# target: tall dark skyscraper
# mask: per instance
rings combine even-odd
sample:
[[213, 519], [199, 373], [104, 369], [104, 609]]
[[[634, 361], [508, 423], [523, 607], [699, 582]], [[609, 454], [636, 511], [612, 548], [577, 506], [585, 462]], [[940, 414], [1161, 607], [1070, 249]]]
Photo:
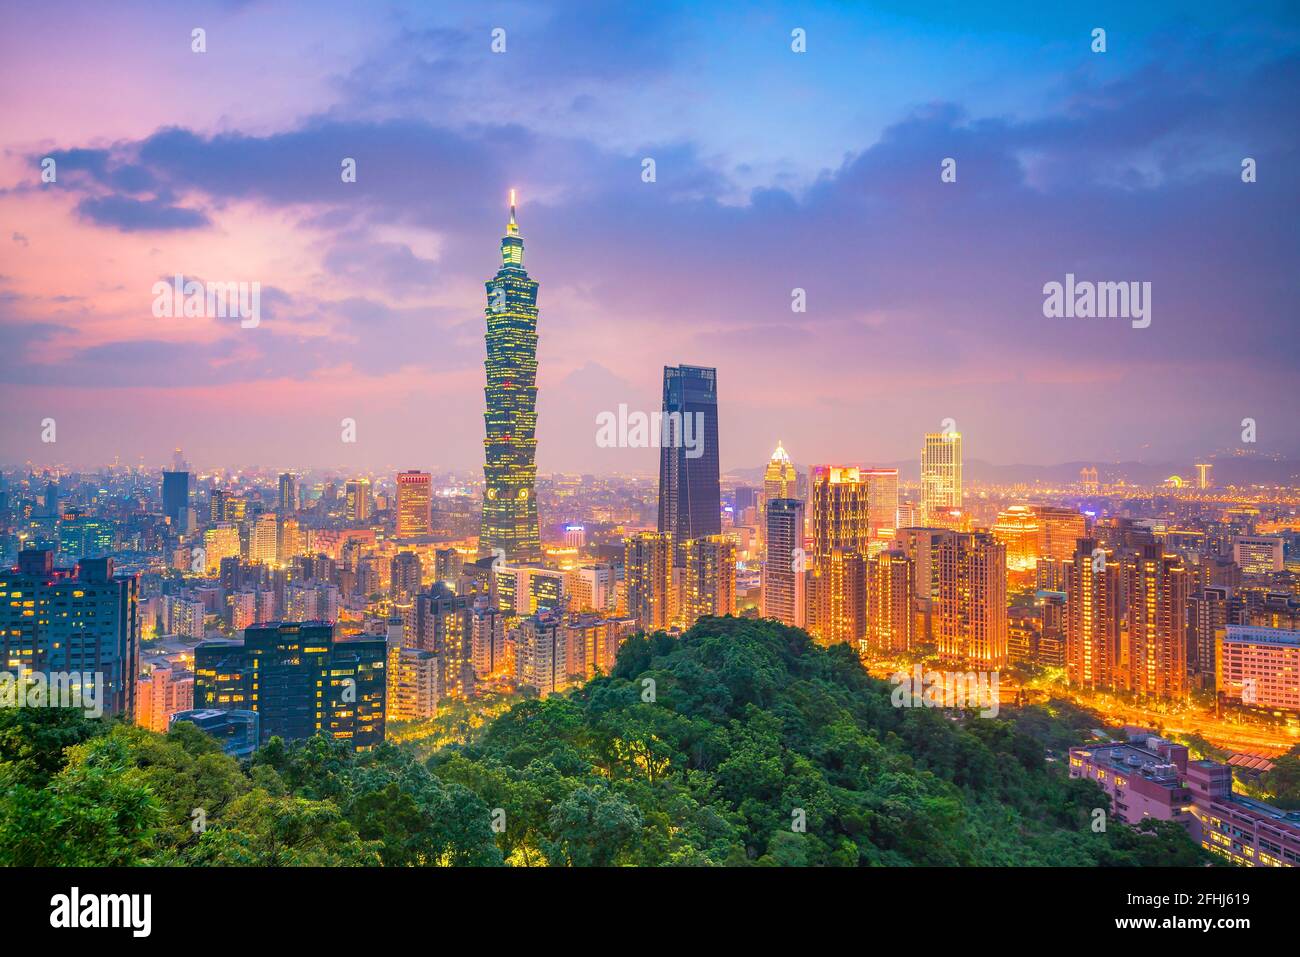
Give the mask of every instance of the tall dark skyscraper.
[[183, 515], [188, 506], [189, 484], [189, 473], [184, 471], [163, 471], [162, 496], [164, 513], [174, 527], [179, 528], [184, 520]]
[[664, 420], [660, 467], [658, 531], [671, 533], [676, 543], [721, 533], [721, 509], [719, 471], [716, 369], [683, 365], [664, 369], [663, 398]]
[[536, 462], [537, 282], [530, 279], [523, 265], [524, 245], [516, 222], [514, 196], [512, 189], [509, 221], [501, 245], [502, 265], [493, 278], [487, 281], [486, 340], [485, 484], [479, 549], [481, 555], [490, 555], [500, 548], [509, 562], [540, 561], [541, 551], [536, 495]]
[[296, 477], [291, 473], [286, 472], [279, 476], [279, 511], [285, 515], [291, 515], [299, 509], [299, 498]]

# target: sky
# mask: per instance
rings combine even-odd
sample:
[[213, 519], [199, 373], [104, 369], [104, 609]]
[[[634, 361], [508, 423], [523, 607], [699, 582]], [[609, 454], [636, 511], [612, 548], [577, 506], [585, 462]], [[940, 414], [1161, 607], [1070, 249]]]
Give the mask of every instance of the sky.
[[[482, 464], [485, 282], [497, 269], [509, 188], [517, 189], [528, 272], [540, 283], [538, 464], [541, 471], [651, 471], [657, 452], [597, 445], [598, 414], [658, 407], [663, 366], [685, 363], [718, 368], [722, 468], [759, 466], [780, 439], [797, 462], [895, 462], [918, 457], [922, 434], [953, 418], [969, 457], [1002, 464], [1098, 460], [1184, 461], [1242, 450], [1297, 458], [1300, 146], [1300, 15], [1291, 3], [978, 3], [121, 3], [6, 4], [0, 15], [0, 389], [0, 463], [166, 464], [178, 445], [196, 467], [476, 468]], [[1044, 317], [1044, 285], [1070, 273], [1082, 281], [1151, 283], [1151, 322]], [[153, 315], [154, 283], [178, 274], [205, 282], [259, 282], [261, 321]], [[1242, 446], [1242, 419], [1256, 420], [1256, 443]], [[356, 421], [356, 442], [342, 442], [342, 419]], [[356, 182], [343, 182], [342, 159], [356, 160]], [[1255, 160], [1256, 182], [1242, 182], [1243, 159]], [[42, 182], [44, 159], [55, 160], [56, 182]], [[792, 311], [793, 289], [804, 289], [806, 312]], [[957, 181], [943, 182], [940, 164], [952, 158]], [[1105, 29], [1105, 52], [1093, 52], [1095, 27]]]

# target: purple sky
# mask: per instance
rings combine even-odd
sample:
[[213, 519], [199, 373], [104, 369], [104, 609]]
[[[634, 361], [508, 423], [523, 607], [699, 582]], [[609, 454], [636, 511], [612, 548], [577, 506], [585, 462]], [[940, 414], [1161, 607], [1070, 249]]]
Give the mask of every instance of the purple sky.
[[[1187, 460], [1240, 447], [1242, 418], [1257, 420], [1258, 453], [1300, 453], [1296, 408], [1300, 25], [1281, 3], [1211, 17], [1192, 5], [1088, 4], [1085, 12], [1044, 14], [1034, 5], [943, 5], [916, 16], [903, 4], [770, 7], [570, 4], [400, 5], [216, 3], [178, 13], [168, 4], [13, 7], [0, 14], [0, 331], [5, 341], [3, 461], [89, 465], [113, 459], [161, 464], [179, 444], [196, 466], [474, 467], [482, 459], [483, 284], [496, 269], [508, 188], [518, 187], [528, 270], [540, 283], [539, 468], [574, 471], [651, 469], [655, 452], [597, 448], [595, 418], [602, 410], [655, 408], [665, 363], [719, 368], [722, 467], [757, 465], [781, 438], [796, 461], [891, 461], [918, 456], [921, 434], [955, 418], [970, 457], [1005, 463], [1097, 459]], [[251, 330], [232, 320], [152, 316], [153, 282], [177, 273], [204, 280], [261, 282], [262, 323]], [[1044, 318], [1042, 286], [1070, 272], [1082, 280], [1151, 282], [1153, 323]], [[341, 418], [357, 419], [357, 444], [340, 442]], [[41, 444], [41, 420], [56, 419], [58, 443]], [[340, 182], [342, 158], [356, 158], [357, 183]], [[1091, 29], [1107, 29], [1107, 52], [1091, 53]], [[57, 183], [41, 183], [41, 158], [57, 161]], [[943, 158], [957, 159], [957, 183], [940, 182]], [[1241, 182], [1242, 158], [1257, 160], [1258, 182]], [[490, 52], [492, 28], [506, 29], [506, 53]], [[206, 29], [207, 53], [191, 52], [192, 28]], [[807, 30], [807, 53], [790, 51], [793, 28]], [[791, 312], [793, 288], [806, 289], [807, 313]], [[657, 182], [642, 182], [642, 158], [655, 159]]]

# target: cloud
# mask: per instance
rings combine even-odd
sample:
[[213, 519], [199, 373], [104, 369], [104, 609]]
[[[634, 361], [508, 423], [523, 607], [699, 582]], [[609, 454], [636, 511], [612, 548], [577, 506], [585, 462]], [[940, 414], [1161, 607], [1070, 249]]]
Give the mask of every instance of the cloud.
[[139, 199], [122, 195], [109, 195], [98, 197], [88, 197], [80, 201], [77, 206], [78, 213], [96, 225], [114, 228], [123, 232], [184, 230], [200, 228], [210, 225], [211, 221], [204, 212], [170, 204], [158, 199]]

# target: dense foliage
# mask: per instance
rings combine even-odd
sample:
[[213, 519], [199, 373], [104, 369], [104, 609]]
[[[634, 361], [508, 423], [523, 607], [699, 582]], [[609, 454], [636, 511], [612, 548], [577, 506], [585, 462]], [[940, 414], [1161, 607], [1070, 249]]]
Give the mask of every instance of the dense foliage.
[[357, 756], [322, 738], [290, 745], [274, 740], [243, 767], [193, 726], [180, 726], [165, 736], [64, 711], [7, 711], [0, 719], [0, 864], [416, 865], [1143, 865], [1204, 863], [1205, 858], [1177, 825], [1157, 824], [1143, 833], [1114, 822], [1095, 833], [1092, 810], [1107, 804], [1096, 784], [1067, 778], [1064, 761], [1049, 758], [1072, 741], [1091, 716], [1030, 707], [989, 719], [938, 710], [891, 707], [889, 685], [869, 677], [846, 645], [822, 650], [804, 632], [777, 624], [728, 618], [703, 620], [678, 641], [661, 634], [631, 639], [611, 675], [595, 679], [570, 695], [521, 701], [493, 720], [471, 744], [444, 746], [423, 762], [414, 748], [390, 745]]

